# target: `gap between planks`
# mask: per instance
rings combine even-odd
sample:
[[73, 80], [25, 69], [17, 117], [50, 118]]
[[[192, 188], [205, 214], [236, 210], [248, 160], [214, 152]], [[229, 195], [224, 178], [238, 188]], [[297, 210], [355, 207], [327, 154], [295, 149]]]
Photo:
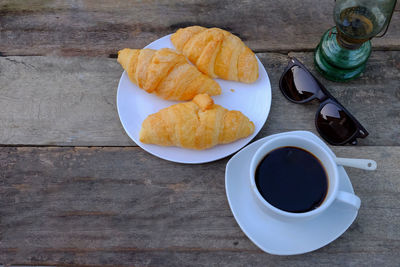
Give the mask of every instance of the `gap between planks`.
[[[303, 53], [314, 52], [315, 50], [316, 49], [301, 48], [299, 49], [292, 49], [288, 50], [272, 49], [268, 50], [258, 49], [253, 50], [253, 52], [257, 54], [266, 53], [274, 53], [284, 55], [288, 55], [291, 53]], [[13, 57], [11, 56], [28, 57], [50, 56], [52, 55], [40, 54], [33, 54], [29, 55], [23, 54], [5, 54], [2, 52], [0, 52], [0, 57]], [[380, 52], [391, 51], [400, 51], [400, 49], [396, 47], [386, 47], [376, 48], [372, 47], [372, 51]], [[108, 58], [117, 58], [119, 54], [115, 53], [110, 53], [112, 54], [103, 54], [96, 56], [95, 57], [96, 57], [102, 58], [100, 57]], [[94, 57], [89, 55], [81, 54], [77, 55], [71, 56], [65, 56], [68, 57], [83, 57], [87, 56], [90, 57]], [[64, 56], [60, 56], [58, 57], [62, 57]]]

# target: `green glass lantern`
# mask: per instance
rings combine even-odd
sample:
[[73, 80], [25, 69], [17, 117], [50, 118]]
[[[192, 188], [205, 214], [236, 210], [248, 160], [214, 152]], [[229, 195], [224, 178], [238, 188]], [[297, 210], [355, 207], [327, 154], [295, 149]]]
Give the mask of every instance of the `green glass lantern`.
[[376, 37], [382, 37], [386, 32], [388, 28], [397, 0], [337, 0], [334, 9], [334, 19], [337, 26], [330, 29], [323, 35], [315, 53], [315, 64], [318, 71], [329, 80], [338, 81], [345, 81], [353, 79], [360, 75], [364, 69], [371, 52], [371, 44], [370, 40], [381, 32], [385, 28], [384, 34]]

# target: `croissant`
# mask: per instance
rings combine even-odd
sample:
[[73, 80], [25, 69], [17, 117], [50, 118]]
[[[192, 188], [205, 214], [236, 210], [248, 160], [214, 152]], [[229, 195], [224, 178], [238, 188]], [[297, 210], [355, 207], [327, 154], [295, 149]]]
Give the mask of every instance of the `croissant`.
[[170, 49], [165, 48], [160, 50], [144, 49], [130, 49], [126, 48], [118, 52], [118, 61], [126, 71], [131, 81], [144, 90], [149, 93], [153, 93], [166, 100], [190, 100], [196, 95], [200, 93], [207, 93], [211, 95], [217, 95], [221, 94], [221, 89], [218, 83], [207, 76], [198, 71], [196, 67], [191, 65], [184, 56]]
[[171, 36], [171, 40], [176, 49], [184, 54], [191, 62], [197, 66], [199, 70], [213, 78], [219, 78], [247, 83], [251, 83], [257, 80], [258, 76], [258, 63], [254, 54], [238, 37], [224, 30], [217, 28], [212, 28], [208, 29], [200, 26], [193, 26], [180, 29]]
[[239, 111], [230, 111], [214, 103], [211, 97], [206, 94], [200, 94], [194, 97], [192, 101], [176, 104], [163, 109], [156, 113], [150, 115], [143, 121], [139, 136], [139, 140], [144, 143], [166, 146], [176, 146], [199, 150], [209, 148], [219, 144], [229, 143], [241, 138], [247, 137], [254, 132], [254, 124], [244, 115]]

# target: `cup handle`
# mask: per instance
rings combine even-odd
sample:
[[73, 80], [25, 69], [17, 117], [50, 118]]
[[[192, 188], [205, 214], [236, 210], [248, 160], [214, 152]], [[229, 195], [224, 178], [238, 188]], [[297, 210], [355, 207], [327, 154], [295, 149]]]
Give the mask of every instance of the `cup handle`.
[[339, 191], [336, 197], [337, 200], [339, 201], [347, 204], [354, 207], [354, 208], [358, 210], [360, 206], [361, 202], [360, 198], [354, 194], [343, 191]]

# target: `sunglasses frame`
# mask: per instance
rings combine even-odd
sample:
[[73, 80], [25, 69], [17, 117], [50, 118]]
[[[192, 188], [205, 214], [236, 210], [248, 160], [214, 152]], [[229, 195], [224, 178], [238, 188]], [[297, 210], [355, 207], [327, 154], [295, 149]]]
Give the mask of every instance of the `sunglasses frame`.
[[[316, 113], [315, 120], [314, 119], [315, 126], [320, 135], [331, 145], [344, 145], [348, 143], [353, 145], [357, 145], [357, 138], [366, 138], [369, 134], [368, 132], [354, 116], [335, 98], [331, 95], [328, 91], [314, 75], [297, 59], [291, 56], [289, 62], [280, 78], [279, 87], [283, 95], [290, 101], [297, 104], [301, 104], [309, 102], [313, 100], [317, 99], [320, 103], [319, 107]], [[329, 139], [319, 128], [317, 124], [317, 120], [321, 110], [328, 103], [334, 104], [343, 110], [353, 121], [356, 125], [357, 129], [349, 138], [342, 142], [334, 142]], [[290, 98], [286, 93], [282, 85], [284, 77], [287, 73], [293, 66], [297, 66], [308, 73], [316, 82], [318, 85], [320, 90], [313, 95], [309, 98], [303, 100], [297, 101]]]

